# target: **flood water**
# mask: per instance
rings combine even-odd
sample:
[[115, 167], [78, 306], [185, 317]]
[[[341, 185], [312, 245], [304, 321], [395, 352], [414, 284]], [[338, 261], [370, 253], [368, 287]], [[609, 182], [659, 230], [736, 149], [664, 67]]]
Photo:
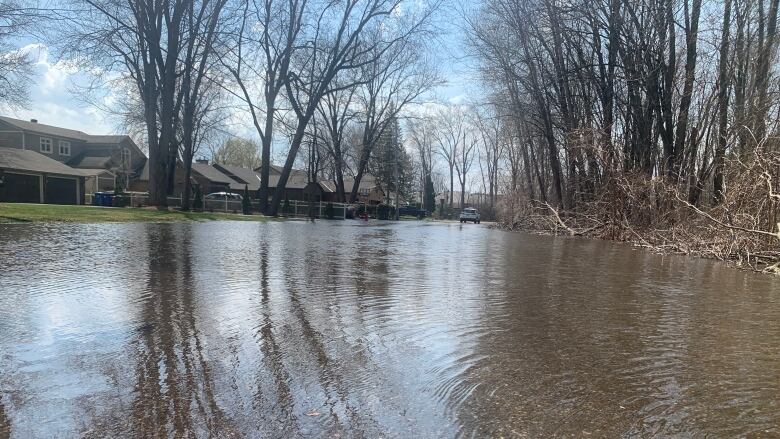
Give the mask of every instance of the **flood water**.
[[246, 437], [250, 438], [361, 437], [435, 438], [442, 437], [776, 437], [780, 432], [780, 282], [770, 277], [740, 272], [709, 261], [676, 256], [664, 257], [613, 243], [508, 233], [473, 225], [406, 222], [398, 223], [316, 222], [83, 225], [0, 225], [0, 437]]

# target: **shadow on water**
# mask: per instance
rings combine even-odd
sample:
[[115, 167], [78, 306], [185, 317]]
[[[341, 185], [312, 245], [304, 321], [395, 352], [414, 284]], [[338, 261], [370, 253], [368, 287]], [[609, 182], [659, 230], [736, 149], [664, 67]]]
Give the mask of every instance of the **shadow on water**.
[[[271, 310], [271, 295], [269, 277], [269, 247], [271, 243], [263, 237], [260, 241], [259, 248], [259, 260], [260, 292], [261, 300], [259, 310], [260, 324], [255, 335], [260, 345], [263, 367], [258, 367], [258, 374], [255, 381], [256, 389], [254, 396], [253, 407], [254, 411], [262, 413], [272, 426], [268, 429], [283, 434], [293, 434], [297, 431], [296, 424], [296, 417], [293, 411], [294, 407], [294, 399], [289, 384], [291, 379], [284, 365], [284, 353], [276, 339], [274, 322]], [[274, 385], [270, 388], [265, 387], [265, 373], [270, 373]]]
[[2, 395], [0, 393], [0, 438], [5, 438], [10, 437], [11, 430], [11, 426], [10, 421], [7, 416], [5, 412], [5, 407], [3, 403]]
[[[122, 422], [117, 419], [103, 420], [86, 431], [95, 437], [102, 437], [108, 432], [137, 437], [201, 437], [204, 432], [223, 437], [233, 432], [232, 421], [219, 407], [215, 399], [212, 372], [204, 353], [197, 317], [199, 311], [198, 296], [192, 283], [193, 274], [190, 233], [183, 233], [172, 224], [148, 229], [148, 257], [149, 272], [148, 283], [139, 296], [137, 305], [143, 322], [132, 330], [129, 343], [135, 363], [133, 370], [135, 377], [132, 395], [133, 400], [128, 413], [130, 417]], [[120, 426], [127, 431], [116, 431]]]

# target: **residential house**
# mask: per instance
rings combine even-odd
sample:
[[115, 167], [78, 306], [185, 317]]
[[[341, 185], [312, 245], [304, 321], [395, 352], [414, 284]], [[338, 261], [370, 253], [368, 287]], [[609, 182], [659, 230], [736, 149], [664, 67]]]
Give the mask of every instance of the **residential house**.
[[[243, 195], [245, 186], [249, 188], [250, 193], [253, 198], [257, 198], [260, 185], [259, 169], [254, 170], [245, 168], [219, 164], [209, 164], [207, 160], [197, 160], [192, 166], [191, 185], [198, 185], [204, 195], [216, 192], [231, 192]], [[304, 190], [308, 183], [308, 177], [305, 171], [293, 170], [288, 179], [282, 199], [304, 201]], [[147, 165], [130, 189], [134, 191], [148, 191], [149, 172]], [[173, 194], [178, 195], [183, 193], [184, 181], [184, 171], [183, 166], [180, 162], [177, 166]], [[272, 166], [269, 178], [269, 197], [272, 197], [278, 183], [282, 167]]]
[[[282, 199], [302, 201], [304, 200], [304, 190], [309, 183], [308, 174], [304, 171], [293, 170], [287, 180], [284, 190]], [[272, 197], [279, 183], [280, 175], [269, 175], [269, 188], [270, 192], [269, 196]]]
[[83, 204], [85, 191], [85, 177], [82, 171], [70, 167], [50, 157], [34, 151], [21, 149], [0, 147], [0, 202], [42, 203], [57, 204]]
[[213, 167], [230, 178], [233, 182], [230, 186], [230, 192], [237, 193], [243, 195], [245, 189], [248, 189], [251, 197], [256, 199], [258, 196], [258, 191], [260, 187], [260, 175], [252, 169], [214, 163]]
[[[211, 165], [205, 160], [199, 160], [192, 164], [192, 178], [195, 184], [199, 185], [203, 195], [218, 192], [229, 192], [232, 187], [236, 187], [238, 183]], [[183, 172], [176, 173], [183, 176]]]
[[330, 181], [319, 181], [317, 182], [309, 182], [304, 189], [304, 201], [323, 202], [336, 202], [336, 186], [334, 182]]
[[[217, 192], [229, 192], [232, 187], [238, 187], [238, 183], [208, 163], [208, 160], [197, 160], [192, 165], [190, 183], [191, 187], [199, 186], [203, 196]], [[172, 196], [182, 196], [184, 189], [185, 170], [182, 162], [178, 161], [176, 168]], [[131, 191], [143, 192], [147, 192], [149, 187], [149, 170], [147, 164], [143, 169], [140, 175], [131, 186]]]
[[[82, 174], [85, 178], [85, 193], [91, 193], [107, 191], [112, 191], [116, 189], [116, 175], [111, 171], [104, 169], [80, 169], [74, 168]], [[126, 185], [122, 189], [128, 189], [130, 185]]]
[[[284, 190], [282, 199], [304, 201], [304, 190], [309, 183], [308, 172], [303, 170], [292, 169], [289, 176]], [[269, 170], [269, 198], [272, 198], [278, 184], [283, 168], [282, 166], [274, 165], [270, 165]], [[254, 169], [259, 175], [260, 168]]]
[[[254, 170], [240, 167], [219, 164], [215, 163], [213, 166], [218, 170], [229, 177], [235, 182], [230, 189], [233, 193], [243, 194], [245, 186], [249, 188], [251, 196], [256, 199], [259, 195], [260, 181], [260, 167]], [[308, 173], [302, 170], [292, 169], [285, 187], [284, 195], [283, 199], [302, 201], [306, 199], [304, 195], [304, 190], [309, 182]], [[277, 186], [283, 169], [281, 166], [271, 165], [269, 171], [269, 198], [272, 197]]]
[[[377, 185], [374, 177], [366, 173], [361, 181], [357, 195], [357, 202], [373, 205], [382, 204], [385, 200], [385, 192]], [[335, 181], [331, 180], [319, 180], [321, 181], [307, 184], [305, 191], [308, 195], [309, 199], [319, 199], [324, 202], [338, 202], [337, 185]], [[345, 195], [348, 200], [355, 181], [354, 179], [345, 179]]]
[[[359, 185], [357, 195], [357, 202], [362, 204], [377, 205], [383, 203], [385, 199], [385, 193], [381, 187], [377, 182], [375, 177], [370, 174], [364, 174]], [[348, 200], [355, 183], [355, 179], [345, 179], [344, 182], [345, 190], [345, 194]]]
[[[0, 116], [0, 147], [33, 151], [70, 167], [87, 170], [88, 177], [96, 177], [93, 186], [106, 188], [110, 173], [127, 189], [133, 180], [138, 177], [147, 161], [146, 156], [128, 135], [90, 135], [80, 131], [62, 128], [39, 123], [34, 118], [28, 121]], [[108, 171], [108, 174], [96, 170]]]

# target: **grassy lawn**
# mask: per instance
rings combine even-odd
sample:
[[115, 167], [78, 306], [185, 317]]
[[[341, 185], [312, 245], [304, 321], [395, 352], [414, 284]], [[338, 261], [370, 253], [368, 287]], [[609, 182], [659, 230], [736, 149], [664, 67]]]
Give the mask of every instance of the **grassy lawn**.
[[171, 211], [161, 211], [151, 208], [111, 208], [87, 206], [75, 206], [32, 204], [0, 203], [0, 223], [51, 222], [92, 223], [143, 222], [165, 222], [230, 220], [235, 221], [265, 221], [271, 219], [260, 215], [247, 216], [235, 214], [209, 213]]

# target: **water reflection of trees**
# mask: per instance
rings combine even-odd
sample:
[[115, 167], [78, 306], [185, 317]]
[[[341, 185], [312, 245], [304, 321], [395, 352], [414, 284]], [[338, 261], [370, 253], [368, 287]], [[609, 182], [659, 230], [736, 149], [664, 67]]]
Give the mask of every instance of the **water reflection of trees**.
[[0, 394], [0, 438], [10, 437], [11, 427], [10, 419], [7, 417], [4, 404], [3, 403], [3, 398]]
[[[260, 325], [257, 335], [262, 355], [262, 367], [258, 369], [255, 400], [258, 417], [271, 419], [275, 428], [269, 430], [276, 435], [294, 435], [313, 430], [321, 434], [367, 430], [382, 432], [378, 421], [372, 418], [372, 412], [361, 406], [360, 377], [364, 375], [362, 362], [367, 360], [364, 349], [355, 349], [342, 330], [346, 326], [361, 334], [363, 330], [352, 321], [346, 322], [341, 319], [360, 319], [355, 291], [368, 289], [370, 294], [384, 294], [385, 284], [355, 285], [351, 280], [373, 278], [360, 268], [360, 276], [354, 276], [352, 261], [369, 262], [374, 269], [386, 270], [386, 262], [381, 254], [361, 255], [371, 244], [331, 246], [327, 239], [313, 240], [287, 236], [280, 240], [274, 239], [263, 240], [259, 248], [261, 306], [257, 307]], [[269, 280], [272, 272], [280, 282], [271, 286]]]
[[[270, 298], [269, 265], [269, 242], [265, 239], [261, 239], [259, 251], [259, 267], [261, 306], [259, 307], [260, 321], [257, 333], [261, 350], [263, 367], [258, 369], [254, 399], [254, 409], [261, 412], [261, 416], [268, 419], [276, 424], [270, 426], [269, 430], [275, 430], [279, 433], [293, 434], [296, 430], [295, 426], [294, 399], [289, 386], [291, 379], [283, 363], [284, 356], [283, 349], [276, 339]], [[266, 391], [265, 381], [263, 377], [265, 371], [270, 371], [273, 383], [273, 391]]]
[[133, 435], [139, 437], [183, 437], [194, 436], [207, 432], [211, 435], [223, 436], [232, 430], [231, 424], [216, 402], [211, 368], [205, 355], [197, 320], [198, 306], [198, 293], [193, 285], [194, 274], [191, 250], [190, 234], [181, 226], [160, 225], [149, 229], [149, 280], [140, 305], [144, 324], [137, 329], [137, 336], [134, 341], [136, 362], [135, 368], [136, 384], [132, 407]]
[[[461, 387], [479, 383], [467, 402], [449, 401], [462, 426], [462, 436], [594, 437], [704, 435], [739, 437], [758, 431], [770, 431], [778, 425], [778, 411], [768, 410], [766, 394], [776, 390], [777, 363], [767, 361], [778, 348], [767, 340], [780, 333], [780, 325], [764, 319], [766, 300], [740, 294], [750, 290], [736, 281], [747, 274], [731, 272], [703, 261], [661, 257], [612, 244], [527, 238], [520, 249], [509, 245], [500, 256], [505, 261], [504, 284], [499, 287], [507, 297], [487, 315], [492, 327], [476, 345], [480, 360], [461, 376]], [[731, 420], [742, 419], [737, 428]], [[765, 284], [752, 291], [767, 290]]]

